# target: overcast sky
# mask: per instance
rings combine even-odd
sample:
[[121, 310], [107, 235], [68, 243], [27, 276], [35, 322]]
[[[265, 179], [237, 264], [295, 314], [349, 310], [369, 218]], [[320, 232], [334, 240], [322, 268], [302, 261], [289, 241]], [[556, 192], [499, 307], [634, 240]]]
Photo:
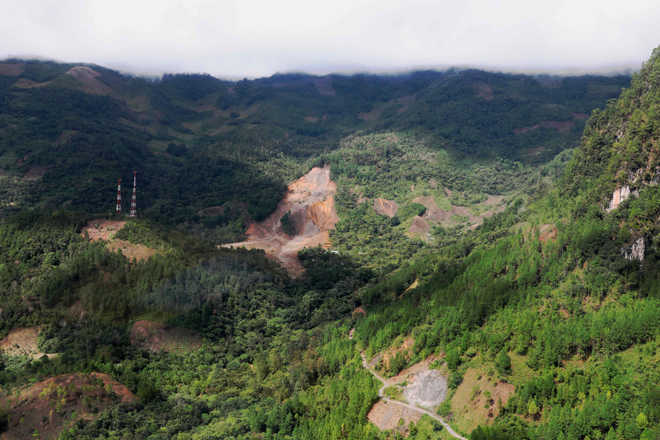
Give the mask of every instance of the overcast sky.
[[660, 3], [656, 0], [599, 0], [595, 1], [513, 0], [498, 1], [480, 0], [424, 1], [412, 0], [26, 0], [0, 0], [0, 58], [36, 56], [71, 62], [89, 62], [121, 70], [147, 74], [167, 72], [205, 72], [221, 77], [268, 76], [277, 72], [302, 71], [318, 74], [334, 72], [410, 70], [416, 68], [444, 68], [455, 65], [507, 70], [526, 70], [565, 73], [604, 72], [638, 67], [660, 43]]

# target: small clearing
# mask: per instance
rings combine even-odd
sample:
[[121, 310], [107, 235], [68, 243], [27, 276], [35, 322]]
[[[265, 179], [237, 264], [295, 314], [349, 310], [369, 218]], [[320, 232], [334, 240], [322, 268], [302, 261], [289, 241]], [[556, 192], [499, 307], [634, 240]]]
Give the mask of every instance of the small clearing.
[[28, 169], [25, 175], [21, 179], [21, 181], [32, 181], [40, 179], [44, 174], [51, 169], [47, 166], [33, 166]]
[[22, 61], [15, 63], [0, 63], [0, 75], [7, 76], [19, 76], [23, 71], [26, 63]]
[[432, 355], [425, 359], [403, 370], [397, 375], [392, 377], [387, 380], [390, 385], [395, 385], [408, 380], [409, 376], [426, 371], [429, 371], [429, 367], [434, 361], [438, 359], [436, 356]]
[[540, 154], [545, 148], [542, 146], [534, 148], [528, 150], [528, 155], [531, 155], [529, 156]]
[[222, 126], [216, 129], [207, 131], [206, 135], [207, 134], [211, 136], [214, 136], [220, 133], [228, 132], [233, 130], [237, 127], [235, 126]]
[[134, 258], [138, 261], [147, 259], [151, 256], [156, 254], [156, 251], [141, 244], [134, 244], [124, 240], [114, 238], [114, 234], [125, 226], [126, 221], [120, 221], [101, 219], [99, 220], [93, 220], [87, 223], [81, 230], [81, 234], [84, 238], [86, 232], [91, 242], [102, 240], [108, 241], [106, 248], [113, 252], [120, 250], [124, 256], [131, 260]]
[[199, 334], [195, 331], [152, 321], [142, 320], [135, 323], [132, 328], [130, 335], [131, 344], [138, 345], [155, 352], [162, 351], [180, 354], [198, 350], [202, 345], [203, 341]]
[[238, 118], [239, 120], [243, 120], [248, 118], [248, 117], [254, 113], [262, 106], [263, 102], [259, 102], [249, 107], [241, 112]]
[[75, 135], [79, 133], [78, 131], [74, 130], [63, 130], [61, 134], [58, 137], [53, 143], [53, 145], [60, 145], [65, 143], [71, 138]]
[[380, 400], [373, 406], [367, 415], [367, 419], [377, 427], [382, 430], [387, 430], [396, 429], [399, 425], [399, 420], [403, 419], [404, 422], [399, 429], [401, 434], [407, 433], [407, 428], [410, 422], [418, 423], [421, 418], [422, 413], [405, 407]]
[[69, 374], [54, 377], [27, 387], [20, 390], [18, 397], [14, 394], [0, 397], [0, 406], [4, 407], [9, 406], [9, 413], [11, 420], [8, 431], [0, 434], [0, 440], [19, 440], [34, 438], [35, 431], [39, 430], [39, 438], [45, 440], [58, 439], [63, 429], [68, 429], [79, 419], [93, 419], [109, 408], [119, 403], [135, 401], [136, 399], [126, 387], [105, 374], [92, 373], [90, 374]]
[[436, 189], [438, 186], [437, 181], [435, 179], [431, 178], [429, 181], [429, 184], [431, 188]]
[[85, 236], [86, 231], [91, 242], [95, 242], [101, 240], [110, 241], [116, 232], [122, 229], [125, 225], [127, 221], [119, 221], [103, 219], [89, 221], [82, 229], [81, 232], [81, 236]]
[[591, 116], [587, 113], [580, 113], [572, 112], [573, 117], [580, 120], [585, 120]]
[[475, 97], [480, 98], [482, 98], [486, 100], [492, 100], [494, 96], [491, 88], [488, 84], [481, 82], [477, 82], [476, 84], [475, 82], [476, 93]]
[[403, 397], [411, 404], [429, 408], [438, 406], [446, 399], [448, 390], [447, 385], [447, 378], [441, 374], [439, 370], [428, 370], [410, 375], [408, 379], [408, 385], [403, 388]]
[[14, 87], [22, 88], [26, 89], [37, 88], [46, 86], [52, 82], [50, 81], [39, 83], [25, 78], [21, 78], [17, 80], [17, 81], [14, 85]]
[[428, 195], [430, 196], [421, 196], [417, 197], [412, 200], [413, 203], [417, 203], [422, 205], [432, 212], [438, 209], [438, 207], [432, 195]]
[[[41, 358], [44, 354], [37, 348], [37, 339], [40, 327], [20, 328], [17, 327], [12, 329], [6, 337], [0, 341], [0, 348], [6, 355], [13, 356], [29, 356], [35, 359]], [[56, 356], [56, 354], [46, 354], [50, 358]]]
[[313, 123], [317, 122], [319, 119], [318, 117], [308, 116], [307, 115], [304, 119], [305, 121]]
[[[462, 431], [470, 432], [480, 425], [490, 425], [499, 414], [497, 402], [501, 399], [503, 407], [507, 403], [510, 396], [514, 393], [515, 389], [513, 385], [501, 382], [474, 368], [468, 368], [461, 383], [452, 398], [452, 409], [456, 426]], [[484, 408], [488, 402], [489, 408]], [[486, 392], [491, 394], [489, 399]]]
[[524, 133], [530, 131], [537, 129], [541, 127], [550, 128], [554, 128], [559, 132], [563, 134], [569, 132], [574, 125], [574, 121], [545, 121], [541, 123], [530, 127], [523, 127], [514, 129], [514, 135], [519, 135]]
[[82, 83], [82, 90], [87, 93], [99, 95], [107, 95], [112, 93], [112, 89], [98, 79], [102, 74], [86, 66], [75, 66], [65, 73], [72, 76], [80, 82]]
[[385, 215], [391, 218], [397, 214], [399, 207], [396, 202], [381, 198], [375, 198], [374, 201], [374, 209], [378, 214]]
[[[319, 245], [330, 248], [329, 230], [334, 228], [339, 219], [335, 210], [334, 199], [337, 189], [336, 184], [330, 180], [330, 169], [328, 165], [322, 168], [315, 167], [298, 180], [289, 184], [287, 192], [274, 212], [262, 222], [252, 222], [246, 233], [248, 241], [223, 245], [223, 247], [242, 247], [263, 249], [268, 256], [278, 261], [288, 270], [290, 275], [295, 277], [302, 273], [303, 269], [297, 257], [297, 252], [307, 247], [315, 247]], [[287, 235], [282, 228], [281, 218], [289, 212], [294, 231], [293, 236]]]
[[332, 78], [329, 76], [326, 77], [317, 79], [316, 78], [313, 82], [317, 90], [321, 95], [328, 96], [332, 96], [336, 95], [336, 92], [332, 86]]
[[539, 239], [543, 244], [549, 240], [556, 241], [558, 234], [558, 230], [554, 224], [543, 224], [539, 226], [540, 235]]
[[421, 217], [415, 216], [409, 229], [409, 233], [414, 234], [428, 234], [430, 231], [430, 226], [428, 222]]
[[407, 110], [410, 106], [415, 100], [414, 96], [405, 96], [394, 100], [395, 104], [402, 106], [397, 110], [398, 115], [399, 114]]
[[374, 106], [370, 112], [363, 112], [358, 115], [358, 118], [361, 119], [368, 121], [371, 121], [379, 119], [383, 112], [384, 111], [384, 107], [380, 106]]

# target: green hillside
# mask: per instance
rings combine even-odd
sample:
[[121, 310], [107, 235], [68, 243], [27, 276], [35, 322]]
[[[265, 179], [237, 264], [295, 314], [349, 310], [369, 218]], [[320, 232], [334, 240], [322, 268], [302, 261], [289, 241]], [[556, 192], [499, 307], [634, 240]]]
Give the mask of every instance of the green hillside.
[[[0, 431], [9, 438], [114, 439], [447, 439], [450, 433], [428, 415], [383, 431], [371, 422], [381, 383], [362, 366], [361, 350], [379, 374], [390, 379], [413, 365], [447, 377], [448, 398], [434, 410], [460, 434], [471, 439], [660, 439], [658, 256], [656, 152], [659, 55], [657, 50], [635, 77], [532, 77], [475, 71], [419, 72], [398, 76], [284, 75], [229, 83], [206, 75], [166, 75], [159, 81], [124, 76], [101, 67], [15, 61], [0, 78], [0, 149], [3, 221], [0, 225], [0, 334], [5, 342], [0, 355]], [[294, 279], [261, 251], [217, 247], [241, 239], [250, 219], [263, 220], [274, 210], [290, 182], [320, 165], [329, 165], [339, 221], [329, 235], [334, 249], [308, 248], [297, 254], [305, 272]], [[117, 177], [127, 180], [138, 169], [140, 219], [112, 216]], [[65, 388], [28, 397], [50, 378], [71, 374], [105, 374], [123, 387]], [[387, 390], [391, 397], [409, 385], [410, 376]], [[615, 208], [611, 203], [615, 190], [630, 189]]]

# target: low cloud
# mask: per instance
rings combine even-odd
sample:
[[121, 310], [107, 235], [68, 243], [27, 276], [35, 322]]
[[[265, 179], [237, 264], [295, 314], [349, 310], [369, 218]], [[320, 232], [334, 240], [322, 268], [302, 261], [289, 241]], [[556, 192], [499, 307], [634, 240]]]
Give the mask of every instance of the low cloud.
[[164, 72], [206, 72], [220, 77], [267, 76], [277, 72], [302, 71], [318, 74], [361, 71], [389, 72], [419, 68], [443, 68], [459, 65], [507, 71], [566, 73], [609, 72], [637, 68], [660, 43], [660, 4], [653, 1], [561, 1], [531, 2], [478, 0], [465, 2], [401, 0], [337, 0], [333, 2], [242, 0], [65, 0], [54, 2], [47, 0], [4, 0], [0, 5], [0, 57], [21, 56], [39, 56], [70, 62], [88, 62], [143, 74], [158, 74]]

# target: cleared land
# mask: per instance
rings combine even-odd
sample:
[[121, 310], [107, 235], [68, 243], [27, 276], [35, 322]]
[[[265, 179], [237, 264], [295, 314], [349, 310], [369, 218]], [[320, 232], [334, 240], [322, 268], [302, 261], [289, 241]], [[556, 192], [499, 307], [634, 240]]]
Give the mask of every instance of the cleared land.
[[139, 345], [152, 351], [157, 352], [161, 350], [178, 354], [198, 350], [201, 346], [203, 342], [202, 338], [195, 331], [157, 322], [145, 320], [142, 320], [135, 323], [132, 328], [130, 336], [131, 344]]
[[[303, 269], [297, 257], [297, 253], [304, 248], [322, 245], [326, 248], [330, 246], [328, 231], [334, 228], [339, 219], [335, 210], [334, 197], [337, 189], [335, 183], [330, 180], [330, 168], [327, 166], [323, 168], [315, 167], [302, 177], [288, 186], [288, 191], [274, 212], [264, 222], [252, 222], [247, 231], [248, 241], [223, 245], [225, 247], [242, 247], [263, 249], [267, 255], [281, 263], [289, 272], [290, 276], [296, 276], [302, 273]], [[294, 232], [291, 237], [285, 233], [282, 227], [281, 219], [288, 212]]]

